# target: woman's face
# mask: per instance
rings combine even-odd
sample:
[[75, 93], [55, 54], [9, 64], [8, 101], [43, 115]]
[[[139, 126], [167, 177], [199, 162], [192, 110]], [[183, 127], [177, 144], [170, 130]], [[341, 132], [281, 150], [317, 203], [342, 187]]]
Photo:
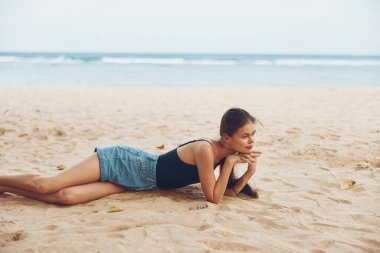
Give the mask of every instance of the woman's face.
[[253, 122], [249, 121], [249, 122], [238, 129], [232, 136], [227, 139], [229, 139], [228, 143], [230, 144], [231, 148], [240, 153], [248, 153], [252, 152], [255, 140], [255, 136], [256, 130], [255, 124]]

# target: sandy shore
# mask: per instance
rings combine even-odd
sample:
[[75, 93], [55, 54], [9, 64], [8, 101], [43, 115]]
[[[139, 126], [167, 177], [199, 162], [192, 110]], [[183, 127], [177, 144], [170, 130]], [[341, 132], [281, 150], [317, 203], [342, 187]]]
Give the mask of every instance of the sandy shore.
[[[0, 88], [0, 173], [38, 172], [47, 174], [56, 173], [58, 164], [70, 166], [92, 154], [94, 147], [117, 144], [131, 145], [156, 153], [165, 152], [184, 142], [203, 136], [217, 137], [220, 117], [231, 106], [243, 107], [261, 120], [264, 126], [258, 133], [256, 147], [264, 153], [258, 163], [257, 171], [253, 178], [261, 196], [257, 201], [225, 197], [219, 206], [206, 201], [198, 183], [174, 191], [129, 192], [114, 195], [85, 204], [69, 207], [56, 206], [10, 194], [0, 194], [0, 252], [269, 252], [380, 252], [380, 165], [374, 159], [380, 157], [380, 89], [131, 89], [127, 88], [93, 89], [16, 89]], [[357, 182], [351, 189], [342, 190], [339, 185], [342, 180], [353, 180]], [[113, 205], [125, 211], [110, 213], [106, 212]], [[164, 150], [155, 149], [161, 145], [166, 145]]]

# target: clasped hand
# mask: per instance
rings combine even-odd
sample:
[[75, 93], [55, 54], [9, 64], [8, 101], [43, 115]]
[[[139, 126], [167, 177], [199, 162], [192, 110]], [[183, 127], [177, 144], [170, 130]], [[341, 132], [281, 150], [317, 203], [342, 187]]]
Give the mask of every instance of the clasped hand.
[[239, 153], [233, 154], [228, 156], [228, 159], [232, 160], [233, 163], [248, 163], [248, 169], [247, 171], [254, 173], [256, 168], [257, 157], [259, 157], [262, 153], [263, 152], [256, 150], [251, 151], [253, 152], [247, 153]]

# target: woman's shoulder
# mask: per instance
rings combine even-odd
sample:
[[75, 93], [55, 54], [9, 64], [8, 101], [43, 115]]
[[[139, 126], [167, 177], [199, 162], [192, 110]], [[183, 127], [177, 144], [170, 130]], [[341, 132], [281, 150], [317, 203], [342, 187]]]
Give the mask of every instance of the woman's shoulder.
[[214, 148], [211, 140], [209, 139], [198, 139], [198, 140], [194, 146], [192, 147], [194, 156], [195, 155], [202, 156], [203, 158], [208, 157], [212, 157], [214, 160]]
[[[212, 139], [208, 138], [197, 138], [199, 139], [194, 139], [192, 140], [179, 145], [178, 148], [184, 146], [188, 144], [194, 144], [191, 146], [199, 146], [199, 144], [206, 144], [210, 146], [214, 145], [212, 143]], [[197, 145], [194, 145], [195, 144]]]
[[[185, 143], [181, 145], [177, 148], [177, 153], [180, 159], [185, 162], [191, 164], [195, 165], [199, 163], [196, 161], [203, 160], [209, 160], [213, 161], [214, 159], [214, 151], [212, 145], [209, 143], [205, 141], [198, 141], [201, 139], [196, 139], [189, 142]], [[185, 144], [189, 144], [190, 145], [185, 145]]]
[[198, 149], [202, 151], [209, 150], [214, 150], [214, 145], [213, 147], [212, 139], [207, 138], [201, 138], [196, 140], [195, 145], [193, 145], [194, 149], [197, 150], [199, 150]]

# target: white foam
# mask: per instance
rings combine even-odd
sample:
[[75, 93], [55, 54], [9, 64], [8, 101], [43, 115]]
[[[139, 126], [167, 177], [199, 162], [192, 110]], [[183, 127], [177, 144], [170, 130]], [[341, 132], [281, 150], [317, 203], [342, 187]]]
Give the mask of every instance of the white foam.
[[0, 63], [12, 63], [17, 62], [17, 57], [13, 56], [0, 56]]
[[204, 59], [206, 60], [190, 60], [186, 61], [187, 64], [198, 65], [234, 65], [238, 64], [234, 61], [230, 60], [208, 60]]
[[103, 57], [102, 60], [103, 63], [122, 64], [167, 64], [172, 65], [183, 64], [185, 63], [184, 59], [180, 58], [136, 58], [108, 57]]
[[272, 65], [274, 64], [273, 61], [267, 60], [257, 60], [252, 63], [255, 65], [264, 65], [269, 66], [267, 65]]
[[182, 58], [133, 58], [111, 57], [103, 57], [102, 60], [103, 63], [122, 64], [158, 64], [167, 65], [165, 64], [174, 65], [183, 65], [187, 64], [192, 65], [234, 65], [238, 64], [234, 61], [230, 60], [211, 60], [207, 59], [195, 60], [186, 60]]
[[0, 55], [0, 64], [72, 64], [93, 63], [95, 62], [109, 64], [143, 64], [166, 65], [193, 65], [216, 66], [246, 65], [261, 66], [317, 66], [333, 66], [363, 67], [361, 66], [375, 67], [380, 66], [380, 60], [377, 58], [352, 58], [326, 57], [322, 58], [314, 57], [301, 58], [291, 57], [287, 58], [283, 57], [278, 57], [258, 59], [252, 58], [243, 58], [217, 59], [205, 56], [195, 57], [178, 57], [174, 56], [170, 57], [154, 57], [156, 56], [140, 57], [136, 56], [134, 57], [112, 56], [94, 57], [88, 58], [77, 55], [73, 57], [69, 55], [60, 55], [56, 56], [50, 55], [43, 56], [13, 55]]
[[26, 57], [6, 56], [0, 56], [0, 63], [11, 63], [32, 64], [79, 64], [83, 62], [80, 60], [71, 59], [63, 56], [55, 57], [36, 57], [30, 58]]
[[380, 61], [376, 60], [369, 60], [339, 59], [304, 59], [300, 58], [302, 59], [286, 59], [276, 60], [274, 61], [274, 65], [283, 66], [380, 66]]
[[25, 58], [24, 57], [25, 62], [29, 63], [38, 64], [78, 64], [83, 62], [80, 60], [75, 60], [61, 56], [59, 57], [52, 58], [38, 57], [29, 59]]

